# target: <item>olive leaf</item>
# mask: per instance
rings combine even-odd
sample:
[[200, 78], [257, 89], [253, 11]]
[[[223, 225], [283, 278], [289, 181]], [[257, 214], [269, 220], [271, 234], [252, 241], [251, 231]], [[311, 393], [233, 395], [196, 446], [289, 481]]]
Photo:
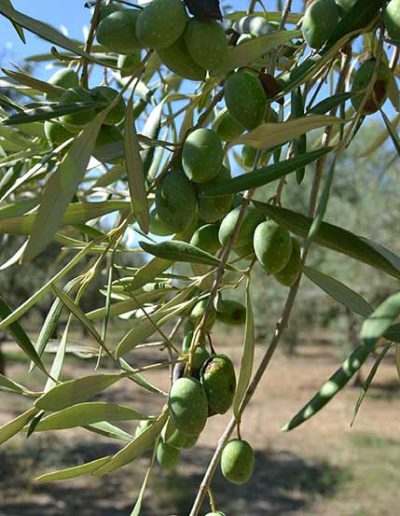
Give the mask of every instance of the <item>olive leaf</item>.
[[126, 376], [123, 374], [98, 374], [79, 378], [75, 380], [70, 380], [57, 385], [41, 396], [35, 401], [35, 405], [38, 409], [54, 411], [61, 410], [68, 407], [88, 400], [106, 389]]
[[364, 322], [360, 335], [362, 344], [355, 349], [343, 364], [321, 388], [315, 396], [283, 427], [282, 431], [288, 431], [292, 430], [313, 416], [329, 402], [331, 401], [338, 392], [345, 387], [348, 382], [361, 367], [374, 349], [378, 341], [385, 333], [400, 314], [400, 293], [396, 293], [391, 296], [382, 303]]
[[108, 112], [108, 108], [98, 114], [83, 130], [73, 143], [57, 170], [50, 178], [42, 194], [40, 208], [35, 218], [28, 243], [23, 256], [23, 263], [31, 261], [47, 247], [60, 225], [65, 212], [71, 201], [86, 170], [100, 130], [101, 125]]
[[324, 115], [310, 115], [305, 117], [278, 123], [265, 123], [260, 125], [248, 133], [238, 137], [231, 142], [231, 145], [239, 145], [237, 144], [249, 145], [259, 150], [267, 148], [274, 148], [300, 136], [312, 130], [335, 124], [343, 123], [343, 121], [335, 117]]
[[156, 419], [152, 425], [141, 433], [130, 443], [116, 454], [106, 463], [98, 469], [95, 470], [92, 474], [99, 477], [106, 475], [116, 470], [133, 461], [144, 453], [154, 442], [159, 435], [168, 418], [168, 411], [164, 410], [160, 416]]
[[35, 429], [36, 432], [71, 428], [90, 425], [94, 423], [105, 421], [118, 421], [141, 420], [149, 419], [149, 417], [129, 407], [113, 403], [101, 402], [88, 402], [74, 405], [43, 418], [38, 424]]
[[[380, 270], [396, 278], [400, 278], [400, 257], [399, 257], [379, 244], [350, 232], [342, 228], [322, 221], [318, 233], [315, 237], [315, 242], [322, 246], [346, 255]], [[294, 233], [304, 238], [308, 236], [313, 220], [306, 216], [290, 210], [254, 201], [253, 203], [267, 216], [271, 218]]]
[[125, 125], [125, 155], [126, 167], [131, 198], [132, 209], [142, 230], [147, 234], [149, 230], [149, 212], [143, 162], [140, 154], [140, 150], [135, 125], [135, 120], [133, 108], [133, 98], [131, 97], [127, 105]]
[[79, 476], [88, 474], [92, 473], [97, 469], [104, 465], [110, 460], [112, 456], [106, 456], [87, 463], [72, 467], [48, 473], [41, 475], [34, 480], [37, 482], [43, 482], [41, 483], [49, 482], [66, 480], [78, 477]]

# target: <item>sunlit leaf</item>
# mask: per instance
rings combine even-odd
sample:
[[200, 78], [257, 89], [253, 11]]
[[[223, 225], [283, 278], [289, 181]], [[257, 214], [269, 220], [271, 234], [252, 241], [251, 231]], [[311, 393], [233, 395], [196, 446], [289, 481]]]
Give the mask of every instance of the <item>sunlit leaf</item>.
[[35, 430], [37, 432], [62, 429], [84, 426], [103, 421], [118, 421], [141, 420], [149, 419], [146, 415], [129, 407], [112, 403], [102, 402], [89, 402], [75, 405], [50, 415], [40, 421]]
[[0, 427], [0, 445], [7, 441], [24, 428], [24, 426], [40, 411], [34, 407], [29, 409], [25, 412], [11, 421]]
[[102, 466], [108, 462], [112, 456], [106, 456], [87, 463], [41, 475], [34, 480], [37, 482], [43, 482], [41, 483], [49, 482], [66, 480], [74, 478], [83, 475], [89, 474]]
[[123, 449], [113, 456], [111, 460], [99, 469], [94, 471], [92, 475], [101, 477], [114, 471], [133, 461], [144, 453], [154, 442], [160, 433], [168, 418], [168, 412], [166, 409], [154, 422], [154, 423], [137, 437]]
[[396, 293], [384, 301], [365, 321], [362, 327], [361, 334], [361, 338], [362, 344], [356, 348], [344, 363], [341, 368], [337, 370], [318, 392], [283, 428], [284, 431], [289, 431], [300, 425], [313, 416], [335, 397], [336, 394], [342, 390], [357, 371], [359, 370], [375, 347], [380, 338], [381, 338], [400, 314], [400, 293]]
[[[18, 345], [23, 351], [26, 355], [39, 369], [47, 374], [46, 370], [33, 345], [28, 336], [20, 324], [16, 321], [9, 325], [9, 330]], [[12, 314], [12, 311], [4, 299], [0, 295], [0, 315], [1, 319], [5, 319]]]
[[59, 384], [44, 394], [35, 401], [35, 406], [39, 409], [54, 411], [61, 410], [75, 404], [85, 402], [106, 389], [123, 378], [125, 376], [118, 374], [98, 374], [79, 378], [75, 380], [70, 380], [63, 383]]
[[250, 189], [257, 188], [275, 181], [315, 161], [330, 152], [331, 148], [323, 148], [303, 154], [294, 158], [288, 159], [272, 165], [258, 169], [253, 172], [235, 177], [220, 186], [203, 187], [203, 196], [207, 196], [211, 197], [241, 192]]
[[62, 223], [63, 216], [73, 197], [86, 170], [91, 155], [102, 123], [107, 115], [107, 111], [102, 111], [87, 125], [76, 139], [57, 170], [50, 178], [42, 194], [40, 207], [34, 221], [28, 244], [23, 256], [23, 262], [29, 262], [45, 249]]
[[314, 283], [335, 300], [353, 312], [358, 314], [364, 317], [368, 317], [373, 312], [373, 308], [369, 304], [362, 296], [344, 284], [334, 278], [309, 267], [304, 267], [303, 271], [306, 276]]
[[250, 282], [249, 280], [246, 290], [246, 317], [245, 334], [242, 358], [241, 359], [240, 371], [233, 403], [233, 410], [236, 420], [240, 421], [241, 417], [240, 413], [240, 409], [245, 393], [250, 381], [253, 368], [255, 341], [255, 330], [254, 317], [251, 303], [250, 290]]
[[267, 148], [272, 148], [281, 145], [310, 131], [335, 124], [343, 123], [343, 121], [335, 117], [324, 115], [310, 115], [305, 117], [278, 123], [265, 123], [260, 125], [251, 131], [237, 138], [230, 143], [237, 146], [238, 144], [249, 145], [259, 150]]
[[126, 168], [130, 193], [131, 197], [132, 209], [142, 230], [146, 233], [149, 231], [149, 211], [143, 163], [141, 157], [135, 125], [135, 120], [133, 108], [133, 98], [131, 97], [127, 105], [125, 125], [125, 156]]

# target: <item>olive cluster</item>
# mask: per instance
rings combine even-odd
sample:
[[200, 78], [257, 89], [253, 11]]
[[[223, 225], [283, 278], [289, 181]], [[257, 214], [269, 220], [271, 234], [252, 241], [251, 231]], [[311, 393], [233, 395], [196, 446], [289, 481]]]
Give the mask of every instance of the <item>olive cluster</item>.
[[[189, 314], [184, 329], [184, 336], [182, 344], [182, 356], [186, 358], [183, 363], [176, 365], [174, 379], [168, 398], [169, 419], [163, 430], [157, 449], [156, 455], [159, 465], [165, 469], [174, 469], [179, 462], [181, 450], [194, 447], [210, 416], [227, 413], [232, 404], [236, 388], [236, 378], [234, 366], [229, 358], [222, 354], [210, 354], [206, 348], [206, 341], [204, 337], [197, 346], [193, 349], [194, 332], [203, 316], [208, 304], [208, 297], [197, 302]], [[221, 470], [227, 480], [236, 484], [242, 484], [250, 480], [254, 467], [254, 454], [250, 444], [241, 439], [231, 439], [224, 448], [221, 458]], [[216, 320], [232, 325], [244, 324], [246, 317], [246, 309], [241, 303], [231, 300], [221, 300], [211, 307], [205, 330], [208, 334]], [[142, 421], [137, 427], [136, 437], [151, 425], [152, 421]]]
[[181, 0], [155, 0], [142, 10], [127, 9], [112, 5], [103, 8], [101, 14], [101, 21], [97, 30], [97, 41], [110, 51], [132, 57], [120, 60], [120, 65], [136, 62], [137, 53], [142, 48], [154, 49], [162, 63], [175, 73], [190, 80], [203, 80], [206, 76], [207, 71], [212, 71], [219, 68], [227, 60], [228, 46], [223, 27], [215, 20], [207, 20], [189, 17]]
[[[375, 57], [367, 57], [355, 72], [352, 81], [352, 103], [355, 110], [360, 110], [362, 115], [372, 114], [379, 110], [388, 98], [392, 77], [392, 73], [387, 63], [386, 56], [383, 56], [378, 64]], [[355, 6], [356, 0], [309, 0], [302, 24], [302, 31], [304, 39], [311, 48], [321, 50], [327, 42], [344, 16], [348, 14], [352, 8], [357, 9]], [[385, 8], [383, 17], [388, 38], [396, 43], [400, 42], [400, 0], [391, 0]], [[368, 97], [364, 98], [366, 89], [370, 84], [374, 80], [372, 90]]]
[[[50, 79], [49, 83], [65, 90], [59, 97], [55, 94], [47, 94], [47, 101], [57, 102], [60, 107], [70, 108], [77, 105], [83, 109], [75, 110], [71, 109], [70, 113], [60, 116], [57, 120], [46, 121], [44, 127], [46, 137], [53, 146], [60, 145], [81, 131], [83, 127], [92, 120], [97, 113], [116, 100], [119, 94], [117, 90], [107, 86], [99, 86], [89, 90], [79, 86], [79, 77], [76, 71], [70, 68], [58, 70]], [[120, 96], [115, 105], [108, 113], [100, 129], [93, 155], [101, 161], [113, 163], [117, 161], [118, 155], [113, 146], [113, 152], [107, 152], [108, 146], [120, 145], [119, 159], [123, 157], [123, 134], [120, 126], [124, 119], [126, 106], [124, 99]]]

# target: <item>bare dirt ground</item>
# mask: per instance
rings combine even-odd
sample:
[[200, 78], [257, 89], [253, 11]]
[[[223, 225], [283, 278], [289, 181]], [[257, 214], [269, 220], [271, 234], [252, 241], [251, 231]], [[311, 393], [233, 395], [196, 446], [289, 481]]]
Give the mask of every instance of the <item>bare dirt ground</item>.
[[[392, 356], [388, 355], [381, 367], [353, 428], [349, 427], [355, 402], [359, 393], [358, 388], [348, 387], [315, 418], [293, 432], [283, 434], [279, 429], [313, 394], [341, 363], [336, 346], [309, 345], [300, 348], [297, 356], [288, 358], [278, 353], [246, 413], [242, 427], [243, 437], [252, 443], [256, 451], [256, 470], [253, 481], [242, 487], [228, 485], [218, 471], [213, 487], [218, 506], [228, 516], [315, 516], [395, 516], [399, 514], [400, 490], [400, 386]], [[104, 478], [82, 477], [72, 481], [49, 484], [37, 484], [31, 479], [41, 473], [89, 461], [118, 450], [121, 443], [81, 430], [35, 434], [27, 440], [21, 437], [14, 438], [0, 449], [0, 516], [125, 516], [130, 514], [149, 460], [145, 457]], [[182, 452], [182, 461], [175, 472], [169, 473], [154, 469], [141, 514], [145, 516], [187, 516], [206, 465], [212, 456], [213, 448], [230, 416], [211, 418], [196, 448]], [[153, 396], [123, 380], [112, 388], [107, 398], [155, 414], [165, 400], [160, 396]], [[12, 395], [0, 393], [0, 424], [19, 414], [26, 406], [26, 401]], [[240, 343], [231, 335], [217, 349], [232, 356], [237, 365], [240, 360]], [[26, 381], [26, 367], [19, 364], [9, 366], [8, 374], [15, 380]], [[159, 387], [167, 388], [167, 374], [152, 371], [145, 376]], [[67, 366], [71, 376], [89, 372], [74, 360]], [[135, 364], [146, 364], [150, 358], [148, 352], [135, 355]], [[258, 345], [256, 359], [260, 360], [264, 346]], [[123, 427], [132, 432], [134, 424]], [[204, 505], [204, 514], [210, 508]]]

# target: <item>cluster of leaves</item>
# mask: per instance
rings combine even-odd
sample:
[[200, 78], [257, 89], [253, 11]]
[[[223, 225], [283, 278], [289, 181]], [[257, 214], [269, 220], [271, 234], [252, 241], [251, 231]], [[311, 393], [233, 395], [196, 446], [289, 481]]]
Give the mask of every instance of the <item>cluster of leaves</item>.
[[[192, 19], [179, 0], [154, 0], [147, 6], [110, 2], [95, 2], [90, 32], [86, 43], [73, 41], [46, 24], [15, 10], [9, 1], [0, 2], [0, 14], [12, 22], [22, 41], [26, 30], [54, 44], [49, 55], [33, 56], [31, 62], [51, 62], [64, 71], [47, 83], [21, 70], [4, 69], [0, 84], [6, 93], [11, 87], [18, 95], [0, 94], [0, 234], [19, 242], [19, 249], [1, 265], [1, 271], [26, 268], [55, 243], [63, 259], [50, 277], [20, 305], [12, 310], [6, 292], [0, 300], [0, 329], [9, 331], [32, 365], [45, 376], [45, 385], [39, 393], [0, 375], [0, 389], [33, 399], [33, 407], [0, 429], [0, 444], [17, 434], [80, 427], [126, 443], [118, 453], [72, 468], [43, 475], [41, 481], [68, 479], [82, 474], [105, 475], [121, 467], [152, 448], [153, 453], [140, 495], [132, 514], [139, 514], [149, 475], [162, 446], [167, 444], [172, 425], [184, 428], [180, 411], [197, 418], [196, 408], [188, 398], [177, 409], [171, 397], [154, 417], [130, 407], [90, 400], [124, 379], [158, 396], [169, 396], [142, 375], [146, 370], [164, 368], [172, 383], [188, 379], [210, 411], [211, 389], [196, 379], [193, 366], [199, 350], [209, 347], [212, 359], [217, 355], [210, 334], [214, 318], [236, 325], [235, 310], [228, 317], [223, 308], [226, 291], [245, 285], [246, 297], [239, 320], [245, 323], [242, 358], [236, 388], [228, 400], [234, 414], [205, 479], [208, 488], [225, 443], [236, 429], [240, 440], [233, 457], [222, 456], [227, 478], [240, 480], [236, 466], [243, 450], [249, 456], [248, 446], [239, 435], [243, 412], [268, 364], [290, 315], [303, 273], [334, 300], [365, 319], [360, 345], [321, 390], [284, 428], [289, 431], [315, 414], [350, 380], [384, 337], [391, 343], [400, 342], [399, 328], [395, 321], [400, 313], [399, 294], [394, 294], [375, 309], [350, 286], [305, 264], [311, 244], [372, 268], [396, 281], [400, 278], [400, 257], [380, 244], [324, 220], [337, 165], [369, 114], [380, 110], [386, 129], [364, 152], [374, 152], [390, 136], [397, 153], [400, 147], [395, 127], [399, 119], [392, 120], [381, 110], [387, 98], [397, 112], [399, 105], [396, 71], [398, 52], [393, 36], [387, 37], [383, 24], [386, 2], [357, 0], [349, 7], [338, 10], [337, 24], [316, 39], [313, 14], [321, 0], [311, 3], [300, 31], [303, 13], [254, 11], [224, 13], [223, 20], [218, 2], [185, 2]], [[285, 308], [265, 357], [254, 372], [254, 322], [250, 291], [256, 262], [252, 246], [265, 274], [278, 274], [289, 264], [291, 243], [282, 264], [279, 240], [291, 235], [302, 241], [301, 254], [291, 275]], [[99, 367], [104, 356], [113, 361], [116, 371], [63, 381], [63, 364], [67, 353], [83, 352]], [[53, 301], [36, 342], [32, 342], [19, 319], [48, 295]], [[133, 368], [135, 348], [151, 347], [150, 337], [161, 338], [166, 360], [141, 368]], [[312, 198], [306, 212], [283, 206], [286, 177], [293, 177], [301, 194]], [[69, 315], [50, 368], [42, 360], [63, 310]], [[88, 289], [102, 273], [107, 280], [101, 288], [103, 307], [90, 311], [84, 309]], [[97, 347], [70, 345], [68, 338], [73, 319], [79, 321], [95, 342]], [[122, 316], [133, 323], [116, 344], [110, 330], [113, 320]], [[218, 206], [230, 201], [212, 221], [202, 220], [201, 201]], [[135, 434], [123, 431], [114, 423], [135, 420], [146, 421]], [[126, 264], [126, 257], [139, 252], [146, 262], [137, 268]], [[258, 226], [273, 223], [273, 248]], [[205, 493], [204, 484], [190, 514], [198, 515]], [[185, 333], [191, 339], [181, 346], [182, 328], [188, 321], [195, 326]], [[206, 221], [215, 227], [203, 242], [200, 233]], [[176, 263], [190, 264], [189, 273], [178, 273]], [[135, 244], [127, 245], [126, 232], [134, 230]], [[169, 16], [155, 30], [149, 21], [159, 22], [161, 13]], [[257, 224], [248, 224], [248, 214], [257, 212]], [[173, 321], [174, 329], [168, 336], [163, 326]], [[272, 197], [265, 198], [265, 186], [275, 189]], [[176, 19], [168, 20], [172, 11], [164, 6], [176, 8]], [[132, 53], [120, 41], [128, 36]], [[389, 66], [385, 48], [394, 54]], [[247, 172], [230, 177], [238, 168]], [[358, 61], [366, 61], [354, 72]]]

